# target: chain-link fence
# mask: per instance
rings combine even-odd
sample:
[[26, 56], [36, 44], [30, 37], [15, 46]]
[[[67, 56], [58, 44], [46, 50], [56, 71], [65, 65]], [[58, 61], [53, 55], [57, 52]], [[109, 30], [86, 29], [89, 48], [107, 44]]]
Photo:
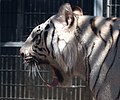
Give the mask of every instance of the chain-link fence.
[[[74, 77], [72, 82], [73, 84], [71, 87], [61, 88], [62, 87], [48, 88], [46, 85], [38, 76], [38, 75], [33, 79], [30, 77], [28, 77], [28, 72], [23, 65], [20, 56], [16, 55], [0, 55], [0, 66], [1, 64], [0, 71], [0, 99], [3, 100], [91, 100], [85, 97], [89, 97], [88, 93], [89, 93], [87, 89], [83, 84], [81, 80], [77, 77]], [[48, 83], [51, 79], [51, 77], [52, 73], [50, 68], [49, 70], [46, 66], [46, 68], [41, 68], [40, 72], [42, 76]]]

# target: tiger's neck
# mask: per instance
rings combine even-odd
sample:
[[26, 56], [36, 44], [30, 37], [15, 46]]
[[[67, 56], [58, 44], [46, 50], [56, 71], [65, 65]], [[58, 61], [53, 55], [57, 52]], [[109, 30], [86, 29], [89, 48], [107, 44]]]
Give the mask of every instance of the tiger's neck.
[[[114, 30], [111, 28], [112, 23], [111, 21], [107, 21], [105, 22], [105, 19], [101, 17], [99, 18], [96, 17], [96, 18], [89, 16], [91, 17], [86, 16], [82, 17], [82, 15], [79, 20], [80, 20], [78, 24], [79, 28], [80, 40], [79, 42], [82, 47], [82, 51], [84, 52], [84, 56], [81, 58], [85, 59], [84, 66], [85, 64], [86, 74], [86, 79], [89, 86], [92, 92], [93, 91], [95, 93], [95, 97], [96, 96], [99, 90], [104, 83], [105, 78], [107, 73], [112, 65], [113, 60], [114, 61], [116, 54], [116, 52], [114, 52], [118, 49], [114, 46], [117, 46], [117, 42], [119, 38], [118, 38], [120, 33], [119, 30], [112, 31]], [[112, 52], [113, 50], [113, 53], [109, 54], [109, 52]], [[107, 66], [106, 68], [106, 63], [104, 62], [107, 62]], [[114, 31], [114, 36], [113, 34]], [[103, 69], [103, 74], [102, 72]], [[97, 89], [96, 87], [97, 84]], [[103, 21], [104, 23], [102, 23]], [[108, 26], [105, 26], [106, 25]], [[115, 48], [117, 49], [114, 49]]]
[[112, 44], [112, 40], [111, 36], [110, 35], [106, 38], [110, 37], [107, 41], [104, 40], [104, 36], [100, 36], [100, 31], [96, 28], [98, 23], [99, 22], [105, 19], [101, 18], [103, 17], [96, 19], [98, 18], [96, 18], [92, 16], [81, 16], [78, 21], [79, 22], [78, 25], [79, 27], [80, 41], [79, 41], [82, 46], [82, 49], [84, 53], [84, 58], [82, 59], [85, 59], [84, 65], [85, 65], [86, 72], [87, 76], [86, 74], [87, 79], [86, 79], [88, 84], [89, 84], [91, 91], [94, 87], [94, 83], [95, 84], [97, 77], [98, 72], [99, 74], [100, 67], [103, 63], [105, 59]]

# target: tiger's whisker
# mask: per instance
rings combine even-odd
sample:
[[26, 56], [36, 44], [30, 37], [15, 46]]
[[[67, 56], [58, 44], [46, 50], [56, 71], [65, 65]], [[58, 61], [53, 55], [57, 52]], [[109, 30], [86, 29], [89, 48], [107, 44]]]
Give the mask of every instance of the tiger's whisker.
[[29, 72], [28, 76], [30, 77], [30, 76], [32, 72], [32, 66], [28, 66], [31, 68], [29, 68]]
[[32, 73], [31, 71], [32, 77], [33, 80], [34, 78], [34, 68], [32, 66]]
[[36, 77], [37, 72], [39, 71], [37, 67], [36, 63], [34, 63], [34, 67], [35, 73], [34, 73]]
[[37, 64], [35, 63], [36, 70], [38, 73], [39, 74], [40, 74]]
[[36, 77], [36, 68], [33, 63], [32, 70], [32, 76], [34, 80], [34, 77]]
[[40, 78], [41, 78], [44, 83], [48, 84], [44, 79], [39, 71], [39, 69], [36, 63], [35, 62], [36, 69]]
[[29, 66], [25, 64], [25, 68], [26, 70]]

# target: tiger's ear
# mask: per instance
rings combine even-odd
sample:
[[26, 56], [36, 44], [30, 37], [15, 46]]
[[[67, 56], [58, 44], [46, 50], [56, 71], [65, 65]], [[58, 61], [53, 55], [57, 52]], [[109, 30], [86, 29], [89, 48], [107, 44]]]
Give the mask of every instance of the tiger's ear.
[[73, 14], [80, 16], [84, 15], [83, 14], [83, 12], [81, 8], [77, 6], [76, 6], [72, 8], [73, 12]]
[[72, 22], [74, 21], [73, 16], [73, 12], [70, 4], [68, 3], [66, 3], [62, 5], [59, 10], [58, 15], [58, 20], [61, 22], [66, 22], [68, 26], [71, 25]]

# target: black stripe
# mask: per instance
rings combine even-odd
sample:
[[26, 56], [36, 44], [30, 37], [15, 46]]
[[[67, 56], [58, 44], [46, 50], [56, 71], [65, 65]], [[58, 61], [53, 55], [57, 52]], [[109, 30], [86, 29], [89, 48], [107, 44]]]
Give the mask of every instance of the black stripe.
[[40, 56], [42, 56], [46, 57], [46, 55], [38, 53], [36, 49], [33, 49], [34, 52]]
[[118, 41], [119, 43], [120, 31], [119, 29], [119, 34], [117, 39], [115, 49], [115, 53], [113, 61], [107, 72], [106, 76], [105, 77], [105, 81], [106, 79], [108, 74], [113, 65], [115, 61], [118, 49], [119, 46]]
[[[112, 63], [109, 68], [105, 76], [105, 78], [103, 82], [105, 82], [105, 81], [107, 78], [109, 72], [111, 68], [112, 68], [116, 58], [117, 53], [117, 49], [119, 44], [118, 45], [120, 35], [120, 31], [119, 29], [119, 34], [116, 42], [115, 51], [114, 57]], [[100, 87], [97, 93], [96, 98], [97, 98], [101, 88]]]
[[97, 35], [98, 30], [96, 26], [95, 25], [95, 18], [92, 18], [90, 21], [91, 28], [94, 34]]
[[99, 29], [99, 35], [101, 39], [102, 39], [105, 44], [106, 47], [107, 42], [101, 35], [101, 31]]
[[37, 49], [42, 52], [47, 50], [44, 49], [46, 48], [41, 48], [43, 47]]
[[47, 26], [46, 25], [45, 30], [49, 29], [50, 27], [50, 25], [48, 23]]
[[[115, 99], [115, 100], [119, 100], [120, 98], [120, 89], [119, 91], [116, 98]], [[119, 88], [119, 87], [118, 86], [118, 88]]]
[[106, 20], [115, 22], [116, 20], [117, 22], [117, 18], [115, 17], [111, 18], [106, 18]]
[[[100, 76], [100, 71], [101, 73], [102, 66], [106, 59], [108, 54], [109, 54], [111, 48], [110, 48], [102, 64], [98, 73], [97, 78], [94, 85], [93, 90], [94, 90], [98, 80]], [[116, 50], [115, 48], [115, 53], [112, 64], [110, 66], [106, 74], [107, 75], [113, 64], [115, 60], [116, 54]], [[113, 29], [111, 24], [110, 26], [110, 32], [112, 40], [112, 46], [113, 44], [113, 38], [112, 33], [113, 35]], [[98, 92], [99, 94], [99, 89]], [[118, 41], [118, 40], [117, 39], [117, 41]], [[105, 77], [106, 77], [106, 76], [105, 75]], [[98, 94], [97, 93], [97, 95], [98, 95]]]
[[[36, 43], [38, 46], [41, 41], [41, 35], [43, 31], [41, 31], [38, 35], [37, 33], [35, 37], [34, 35], [32, 42], [36, 42]], [[37, 39], [37, 43], [36, 41]], [[35, 33], [34, 32], [34, 34], [35, 34]]]
[[[95, 83], [92, 90], [95, 90], [95, 87], [97, 83], [100, 76], [101, 71], [104, 63], [109, 53], [111, 48], [110, 47], [105, 58], [104, 57], [104, 61], [102, 63], [98, 73], [97, 76]], [[98, 93], [96, 96], [97, 98]]]
[[55, 27], [53, 22], [51, 20], [50, 22], [53, 26], [54, 29], [53, 29], [51, 42], [52, 51], [51, 54], [54, 60], [55, 57], [53, 52], [54, 50], [53, 44], [52, 44], [55, 32]]
[[89, 69], [90, 69], [89, 72], [90, 74], [91, 70], [90, 64], [89, 60], [90, 62], [90, 57], [92, 54], [95, 44], [95, 41], [92, 46], [90, 54], [88, 56], [88, 61]]
[[[74, 17], [71, 17], [71, 22], [69, 26], [69, 28], [73, 26], [75, 20]], [[68, 22], [68, 21], [67, 20], [67, 22]]]
[[[95, 90], [95, 87], [97, 83], [100, 76], [101, 71], [104, 63], [109, 53], [111, 48], [109, 48], [108, 52], [103, 62], [102, 63], [102, 64], [97, 75], [97, 77], [95, 83], [93, 87], [93, 90]], [[96, 94], [96, 98], [97, 98], [101, 88], [99, 88]]]
[[39, 45], [41, 41], [41, 35], [40, 33], [36, 39], [36, 45]]
[[44, 40], [46, 49], [47, 49], [48, 54], [49, 56], [50, 52], [47, 46], [47, 41], [48, 31], [45, 31], [44, 34]]
[[[88, 62], [86, 63], [88, 63], [87, 72], [87, 78], [88, 82], [87, 82], [89, 86], [90, 76], [89, 77], [91, 70], [90, 61], [90, 57], [92, 54], [95, 44], [94, 42], [91, 48], [91, 51], [87, 58], [88, 58]], [[87, 47], [86, 46], [86, 48], [87, 48]]]
[[[111, 48], [110, 48], [102, 64], [98, 73], [97, 78], [94, 85], [93, 90], [94, 90], [98, 80], [100, 76], [100, 71], [101, 73], [102, 66], [104, 63], [106, 59], [108, 54], [109, 54]], [[110, 32], [112, 40], [112, 44], [110, 45], [113, 45], [113, 38], [112, 33], [113, 35], [113, 29], [111, 24], [110, 27]], [[116, 54], [115, 53], [112, 64], [111, 65], [108, 70], [109, 71], [112, 66], [115, 59]], [[99, 87], [99, 89], [96, 96], [97, 97], [99, 93], [100, 89]], [[106, 41], [104, 41], [105, 43], [106, 45]]]

